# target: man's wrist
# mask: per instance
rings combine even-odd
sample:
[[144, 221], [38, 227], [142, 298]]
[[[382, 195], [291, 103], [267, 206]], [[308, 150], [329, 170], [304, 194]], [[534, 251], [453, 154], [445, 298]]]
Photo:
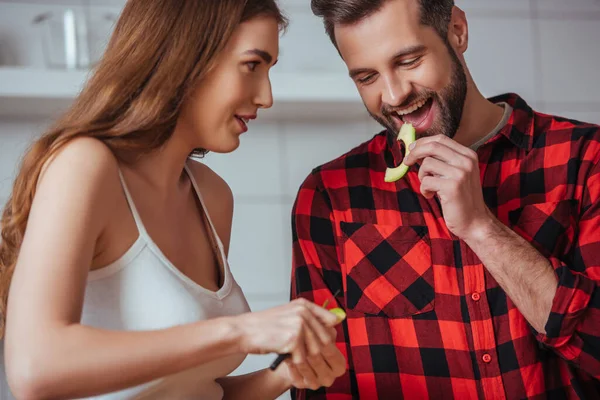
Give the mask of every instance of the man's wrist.
[[497, 219], [489, 210], [486, 217], [478, 221], [473, 223], [467, 234], [463, 239], [466, 244], [474, 250], [482, 246], [486, 246], [489, 242], [501, 236], [505, 236], [508, 228]]

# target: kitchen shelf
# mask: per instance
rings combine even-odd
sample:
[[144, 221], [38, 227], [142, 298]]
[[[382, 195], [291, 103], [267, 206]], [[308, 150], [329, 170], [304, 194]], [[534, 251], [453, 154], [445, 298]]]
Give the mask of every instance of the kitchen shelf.
[[[363, 104], [353, 83], [346, 75], [338, 73], [279, 73], [271, 72], [271, 79], [275, 104], [273, 109], [261, 111], [261, 118], [276, 119], [311, 118], [316, 119], [365, 117], [365, 113]], [[64, 111], [78, 94], [89, 75], [89, 71], [71, 71], [49, 70], [19, 67], [1, 67], [0, 72], [0, 117], [29, 118], [52, 118]]]

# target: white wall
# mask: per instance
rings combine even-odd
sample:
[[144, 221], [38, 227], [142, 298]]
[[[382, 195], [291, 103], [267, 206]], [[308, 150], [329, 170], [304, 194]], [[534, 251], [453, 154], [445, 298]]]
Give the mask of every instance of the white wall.
[[[372, 136], [379, 127], [362, 114], [331, 121], [291, 120], [263, 123], [251, 123], [249, 132], [243, 136], [241, 148], [231, 155], [209, 155], [205, 161], [229, 182], [236, 197], [236, 201], [230, 262], [233, 272], [247, 294], [253, 309], [259, 310], [283, 303], [288, 300], [291, 251], [290, 210], [297, 188], [313, 166], [333, 158]], [[600, 36], [600, 2], [596, 0], [502, 0], [458, 0], [457, 4], [466, 10], [470, 26], [470, 47], [467, 53], [467, 60], [474, 78], [486, 96], [508, 91], [516, 91], [539, 110], [593, 122], [600, 123], [600, 52], [596, 42]], [[344, 67], [322, 30], [320, 21], [309, 14], [308, 0], [286, 0], [292, 21], [289, 32], [283, 39], [279, 68], [285, 71], [337, 71], [344, 75]], [[38, 134], [47, 121], [0, 121], [0, 201], [8, 195], [13, 172], [19, 157], [32, 134]], [[248, 371], [268, 365], [273, 356], [250, 357], [239, 371]], [[9, 399], [0, 382], [0, 400]]]

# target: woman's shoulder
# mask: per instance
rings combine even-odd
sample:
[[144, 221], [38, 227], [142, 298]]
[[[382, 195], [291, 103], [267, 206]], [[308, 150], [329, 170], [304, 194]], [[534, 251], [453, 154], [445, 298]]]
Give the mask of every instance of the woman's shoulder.
[[61, 167], [67, 165], [78, 168], [70, 168], [72, 174], [77, 175], [93, 173], [103, 175], [112, 175], [118, 172], [118, 162], [115, 156], [106, 144], [97, 139], [89, 137], [82, 137], [71, 140], [67, 143], [59, 150], [43, 165], [41, 176], [52, 166], [56, 166]]
[[57, 189], [64, 187], [69, 188], [78, 187], [78, 197], [95, 197], [103, 203], [117, 196], [120, 185], [119, 176], [119, 165], [116, 157], [106, 144], [97, 139], [89, 137], [82, 137], [71, 140], [60, 149], [43, 165], [38, 181], [38, 187], [43, 184], [47, 184]]

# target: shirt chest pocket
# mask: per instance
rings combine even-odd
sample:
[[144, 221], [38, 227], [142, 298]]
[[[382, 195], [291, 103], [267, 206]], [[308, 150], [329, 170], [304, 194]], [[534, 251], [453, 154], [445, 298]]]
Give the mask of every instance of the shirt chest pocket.
[[577, 202], [574, 200], [563, 200], [563, 201], [532, 204], [524, 206], [509, 212], [509, 216], [510, 224], [513, 230], [527, 240], [542, 254], [547, 257], [553, 256], [558, 257], [566, 255], [571, 249], [575, 239], [576, 231], [576, 221], [575, 219]]
[[433, 309], [435, 294], [433, 269], [431, 259], [431, 247], [426, 226], [397, 226], [373, 224], [340, 222], [340, 227], [343, 239], [342, 252], [345, 280], [346, 309], [362, 313], [397, 318], [423, 313]]

